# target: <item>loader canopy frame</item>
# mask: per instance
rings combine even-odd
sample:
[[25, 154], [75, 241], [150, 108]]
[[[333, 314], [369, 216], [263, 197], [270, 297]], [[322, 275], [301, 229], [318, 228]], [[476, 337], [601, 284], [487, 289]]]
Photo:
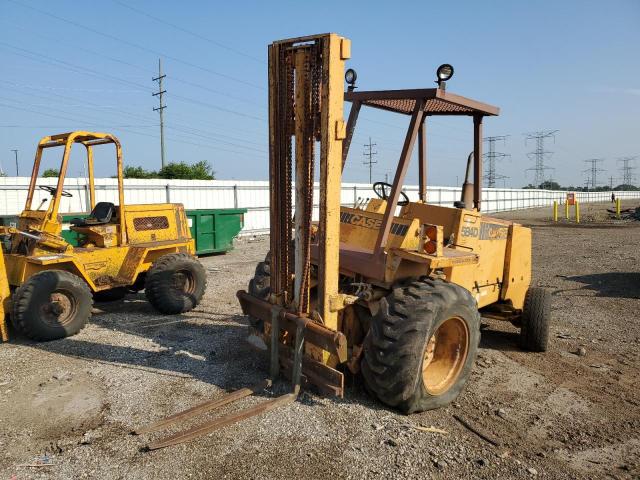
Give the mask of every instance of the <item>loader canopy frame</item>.
[[66, 133], [43, 137], [38, 144], [25, 205], [25, 212], [33, 211], [32, 207], [33, 199], [44, 149], [56, 147], [64, 147], [64, 149], [55, 192], [43, 221], [43, 228], [45, 224], [57, 223], [57, 217], [72, 146], [75, 142], [84, 145], [86, 150], [90, 212], [95, 206], [95, 185], [93, 153], [93, 147], [99, 145], [114, 144], [116, 156], [118, 186], [119, 210], [119, 224], [120, 246], [125, 244], [126, 234], [125, 230], [126, 226], [125, 217], [122, 149], [119, 141], [113, 134], [82, 131]]
[[343, 143], [342, 163], [343, 169], [348, 153], [350, 144], [361, 107], [365, 106], [410, 116], [410, 120], [381, 226], [372, 256], [375, 264], [380, 268], [392, 223], [415, 143], [417, 137], [419, 145], [419, 200], [426, 203], [426, 178], [427, 166], [426, 145], [426, 121], [428, 116], [469, 116], [473, 117], [474, 133], [473, 145], [474, 181], [473, 206], [477, 211], [481, 211], [482, 193], [482, 126], [484, 116], [495, 116], [499, 114], [499, 108], [447, 92], [439, 88], [425, 89], [345, 92], [345, 100], [352, 103], [347, 125], [346, 139]]

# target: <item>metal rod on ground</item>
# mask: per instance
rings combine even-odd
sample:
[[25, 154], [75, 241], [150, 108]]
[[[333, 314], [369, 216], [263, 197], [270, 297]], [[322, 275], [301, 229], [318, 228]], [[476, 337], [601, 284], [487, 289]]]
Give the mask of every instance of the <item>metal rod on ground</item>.
[[621, 202], [620, 198], [616, 198], [616, 218], [619, 219], [620, 219], [621, 209]]
[[565, 219], [569, 220], [569, 203], [567, 199], [565, 199]]
[[554, 200], [553, 203], [553, 221], [556, 222], [558, 221], [558, 202]]
[[580, 223], [580, 207], [579, 202], [577, 199], [575, 202], [575, 217], [576, 223]]

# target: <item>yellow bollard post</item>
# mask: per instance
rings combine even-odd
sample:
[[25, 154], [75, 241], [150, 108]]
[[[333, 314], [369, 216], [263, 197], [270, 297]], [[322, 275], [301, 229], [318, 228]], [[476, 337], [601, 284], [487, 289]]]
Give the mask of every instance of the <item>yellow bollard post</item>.
[[576, 223], [580, 223], [580, 206], [578, 201], [576, 199], [575, 204], [575, 219]]
[[558, 221], [558, 202], [554, 200], [553, 203], [553, 221], [556, 222]]
[[569, 202], [565, 200], [565, 219], [569, 220]]
[[621, 202], [620, 198], [616, 198], [616, 218], [619, 219], [620, 219], [621, 209]]

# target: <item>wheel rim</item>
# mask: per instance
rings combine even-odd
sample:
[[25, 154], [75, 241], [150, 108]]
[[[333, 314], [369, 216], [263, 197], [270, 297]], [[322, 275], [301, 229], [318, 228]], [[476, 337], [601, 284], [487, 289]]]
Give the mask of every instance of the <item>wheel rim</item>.
[[427, 392], [432, 395], [439, 395], [449, 390], [459, 376], [467, 357], [469, 344], [469, 330], [463, 319], [459, 317], [451, 317], [441, 324], [430, 338], [425, 349], [422, 367], [422, 380]]
[[54, 327], [65, 326], [72, 322], [76, 315], [78, 308], [78, 303], [74, 295], [69, 291], [60, 289], [55, 291], [49, 295], [49, 299], [40, 307], [42, 320], [47, 324]]
[[192, 294], [194, 293], [196, 286], [195, 278], [192, 273], [188, 270], [177, 270], [172, 276], [172, 287], [177, 291], [181, 293]]

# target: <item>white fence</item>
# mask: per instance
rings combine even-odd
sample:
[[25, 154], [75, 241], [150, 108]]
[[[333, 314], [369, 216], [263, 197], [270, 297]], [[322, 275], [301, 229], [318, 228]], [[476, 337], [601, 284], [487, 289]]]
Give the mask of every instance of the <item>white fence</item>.
[[[125, 201], [130, 204], [176, 202], [184, 204], [186, 209], [221, 208], [248, 208], [243, 233], [255, 233], [267, 231], [269, 226], [269, 187], [267, 181], [230, 181], [172, 180], [154, 179], [150, 180], [128, 179], [125, 183]], [[552, 205], [554, 200], [563, 203], [567, 192], [542, 190], [498, 188], [492, 189], [484, 188], [483, 193], [483, 212], [496, 212]], [[24, 208], [29, 181], [27, 177], [0, 177], [0, 215], [17, 214]], [[62, 197], [60, 213], [87, 212], [88, 191], [85, 178], [66, 178], [65, 188], [73, 197]], [[341, 201], [343, 205], [352, 206], [361, 198], [370, 198], [375, 196], [369, 184], [344, 183], [342, 187]], [[433, 187], [428, 187], [428, 203], [450, 207], [460, 197], [461, 189], [457, 187]], [[117, 202], [117, 179], [96, 179], [96, 200]], [[611, 192], [576, 192], [576, 198], [583, 203], [610, 200]], [[41, 201], [49, 198], [49, 193], [37, 189], [32, 208], [37, 208]], [[621, 199], [640, 198], [640, 191], [616, 192], [615, 195]], [[409, 186], [404, 189], [411, 200], [418, 198], [418, 186]], [[40, 178], [37, 185], [56, 185], [56, 179]], [[319, 193], [316, 188], [316, 202]]]

